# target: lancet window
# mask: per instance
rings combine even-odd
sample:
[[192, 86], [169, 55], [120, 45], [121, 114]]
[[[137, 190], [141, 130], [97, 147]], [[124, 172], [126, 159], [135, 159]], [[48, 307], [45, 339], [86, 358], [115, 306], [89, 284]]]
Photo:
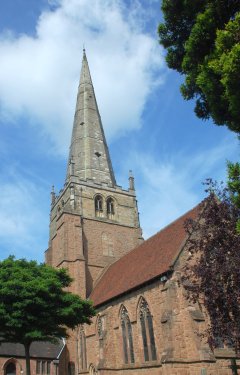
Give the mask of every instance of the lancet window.
[[134, 354], [133, 343], [132, 328], [128, 313], [125, 307], [123, 306], [121, 310], [121, 316], [120, 314], [122, 332], [123, 348], [124, 363], [134, 363]]
[[106, 204], [107, 202], [107, 216], [109, 219], [113, 219], [115, 213], [114, 206], [114, 200], [112, 198], [108, 198]]
[[101, 196], [102, 195], [97, 195], [95, 198], [95, 215], [98, 217], [102, 217], [103, 215], [103, 200]]
[[141, 333], [143, 342], [144, 360], [147, 361], [155, 360], [157, 359], [156, 355], [156, 351], [153, 326], [152, 317], [152, 316], [150, 312], [149, 307], [147, 303], [143, 298], [140, 304], [140, 310], [139, 314], [140, 320]]

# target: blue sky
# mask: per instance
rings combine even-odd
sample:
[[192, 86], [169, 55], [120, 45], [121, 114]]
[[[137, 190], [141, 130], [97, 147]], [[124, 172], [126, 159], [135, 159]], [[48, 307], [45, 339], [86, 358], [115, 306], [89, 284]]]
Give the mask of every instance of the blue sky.
[[21, 257], [43, 261], [48, 242], [49, 211], [51, 185], [55, 185], [57, 191], [61, 189], [65, 178], [66, 162], [70, 140], [82, 55], [82, 46], [85, 45], [96, 94], [118, 184], [126, 188], [128, 184], [128, 170], [132, 169], [135, 177], [141, 223], [145, 239], [195, 205], [205, 196], [202, 183], [208, 176], [220, 180], [225, 178], [225, 161], [239, 159], [239, 142], [234, 134], [223, 127], [214, 126], [211, 122], [203, 122], [196, 118], [193, 112], [193, 103], [184, 101], [178, 91], [182, 77], [167, 68], [164, 61], [164, 52], [158, 44], [156, 28], [162, 18], [159, 1], [77, 0], [9, 0], [0, 2], [0, 223], [1, 259], [11, 254]]

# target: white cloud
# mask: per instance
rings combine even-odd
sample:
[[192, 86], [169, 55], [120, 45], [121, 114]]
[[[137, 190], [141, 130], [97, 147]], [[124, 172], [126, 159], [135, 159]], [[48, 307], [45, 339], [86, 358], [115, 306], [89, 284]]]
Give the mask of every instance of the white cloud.
[[144, 239], [154, 234], [162, 228], [198, 204], [205, 195], [202, 183], [210, 177], [219, 181], [226, 179], [226, 159], [235, 160], [238, 147], [238, 142], [233, 143], [233, 137], [231, 134], [214, 148], [202, 150], [191, 155], [187, 153], [183, 154], [165, 155], [162, 160], [155, 156], [149, 150], [133, 153], [130, 158], [136, 180], [137, 188], [137, 196], [139, 200], [140, 221], [144, 234]]
[[[127, 10], [122, 1], [114, 0], [59, 0], [51, 2], [58, 7], [42, 13], [36, 26], [36, 37], [25, 35], [16, 36], [10, 32], [6, 32], [0, 35], [0, 113], [13, 121], [21, 114], [28, 115], [32, 123], [38, 126], [51, 140], [56, 150], [61, 154], [66, 154], [68, 143], [65, 139], [70, 139], [77, 88], [80, 70], [83, 43], [85, 44], [96, 93], [106, 133], [110, 138], [132, 129], [140, 127], [141, 123], [141, 115], [149, 95], [155, 85], [160, 83], [164, 75], [159, 73], [163, 67], [163, 58], [155, 36], [150, 36], [143, 27], [151, 15], [143, 10], [141, 2], [133, 1]], [[156, 81], [156, 71], [160, 79]]]
[[1, 252], [1, 258], [4, 258], [13, 253], [17, 258], [24, 257], [34, 259], [43, 260], [43, 251], [47, 244], [46, 237], [47, 239], [48, 218], [46, 210], [47, 204], [46, 194], [42, 186], [25, 177], [22, 173], [18, 173], [14, 167], [6, 173], [2, 173], [3, 178], [0, 181], [1, 198], [0, 203], [0, 239], [2, 247]]

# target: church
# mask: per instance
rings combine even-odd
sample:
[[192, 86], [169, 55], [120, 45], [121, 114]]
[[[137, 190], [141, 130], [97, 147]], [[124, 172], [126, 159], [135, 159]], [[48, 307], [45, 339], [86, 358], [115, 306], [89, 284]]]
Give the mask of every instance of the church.
[[[188, 238], [184, 228], [184, 223], [187, 218], [198, 218], [199, 206], [195, 207], [147, 240], [143, 240], [140, 224], [133, 175], [129, 174], [129, 186], [125, 189], [117, 185], [97, 103], [86, 54], [84, 50], [65, 183], [58, 195], [52, 190], [51, 201], [49, 245], [45, 255], [46, 263], [55, 267], [63, 267], [67, 269], [74, 280], [70, 288], [72, 292], [93, 301], [97, 314], [90, 326], [84, 325], [70, 333], [70, 338], [57, 344], [41, 343], [33, 343], [31, 350], [31, 365], [32, 375], [76, 375], [80, 374], [119, 375], [229, 375], [236, 374], [230, 361], [235, 355], [231, 348], [222, 346], [212, 351], [199, 335], [207, 326], [207, 316], [200, 304], [194, 305], [187, 301], [184, 289], [181, 284], [181, 272], [188, 259]], [[19, 375], [24, 373], [24, 360], [20, 345], [4, 344], [0, 346], [0, 364], [4, 375]]]

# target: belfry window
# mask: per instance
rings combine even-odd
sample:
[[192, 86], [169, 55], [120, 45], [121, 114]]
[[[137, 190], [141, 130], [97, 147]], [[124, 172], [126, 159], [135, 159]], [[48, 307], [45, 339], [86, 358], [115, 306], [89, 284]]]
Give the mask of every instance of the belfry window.
[[147, 361], [155, 360], [157, 359], [153, 327], [152, 316], [149, 310], [149, 307], [147, 303], [143, 298], [140, 304], [140, 324], [143, 343], [144, 360]]
[[103, 200], [101, 196], [99, 195], [98, 194], [95, 198], [95, 215], [98, 217], [102, 217], [103, 215]]
[[130, 320], [127, 311], [125, 307], [122, 307], [120, 318], [121, 320], [122, 335], [123, 343], [123, 350], [124, 362], [127, 363], [134, 363], [134, 352], [133, 345], [132, 328]]
[[115, 211], [114, 213], [114, 200], [112, 198], [108, 198], [107, 201], [107, 216], [109, 219], [113, 219], [114, 215]]

